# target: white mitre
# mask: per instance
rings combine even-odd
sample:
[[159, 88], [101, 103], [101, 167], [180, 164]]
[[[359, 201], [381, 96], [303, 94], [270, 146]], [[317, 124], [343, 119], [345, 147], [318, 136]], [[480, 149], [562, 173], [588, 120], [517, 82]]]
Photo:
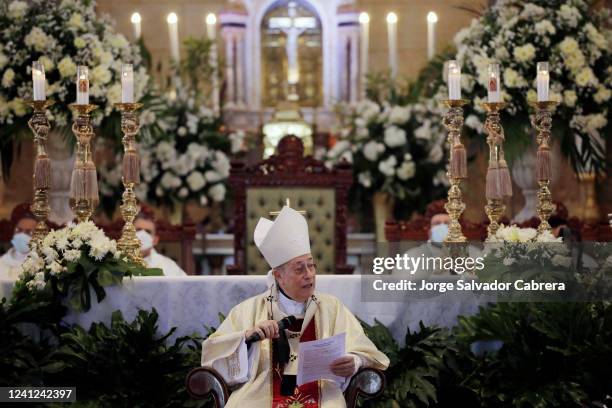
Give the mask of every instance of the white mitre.
[[284, 206], [274, 221], [261, 217], [254, 230], [254, 242], [272, 269], [277, 267], [296, 257], [311, 253], [307, 221], [299, 212], [287, 206]]

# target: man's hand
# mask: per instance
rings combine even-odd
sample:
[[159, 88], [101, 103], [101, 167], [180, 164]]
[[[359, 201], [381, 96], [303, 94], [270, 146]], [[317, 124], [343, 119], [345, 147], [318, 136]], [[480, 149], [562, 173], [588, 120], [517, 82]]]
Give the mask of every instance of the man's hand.
[[256, 333], [260, 336], [261, 340], [266, 339], [271, 339], [279, 337], [279, 331], [278, 322], [274, 320], [267, 320], [256, 324], [253, 328], [246, 331], [244, 337], [248, 339], [252, 335]]
[[353, 356], [348, 355], [339, 358], [335, 360], [331, 363], [330, 368], [333, 374], [342, 377], [348, 377], [354, 374], [356, 366], [355, 365], [355, 360]]

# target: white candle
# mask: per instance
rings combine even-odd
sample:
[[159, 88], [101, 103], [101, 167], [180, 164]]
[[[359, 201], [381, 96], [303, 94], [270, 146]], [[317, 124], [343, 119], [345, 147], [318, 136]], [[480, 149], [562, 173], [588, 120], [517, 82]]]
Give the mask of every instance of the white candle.
[[76, 103], [82, 105], [89, 104], [89, 89], [88, 70], [88, 66], [77, 66], [77, 75], [76, 88], [77, 94]]
[[427, 15], [427, 54], [428, 60], [432, 59], [435, 54], [435, 26], [438, 20], [438, 17], [436, 13], [431, 10]]
[[365, 99], [366, 95], [368, 65], [369, 37], [369, 25], [370, 19], [368, 13], [362, 12], [359, 17], [361, 27], [360, 36], [360, 56], [361, 90], [361, 95], [362, 99]]
[[134, 35], [135, 40], [139, 40], [141, 36], [141, 17], [139, 13], [138, 12], [134, 12], [131, 17], [131, 21], [133, 25], [133, 29]]
[[537, 76], [536, 80], [537, 86], [537, 98], [538, 102], [549, 101], [549, 84], [550, 78], [549, 71], [548, 62], [537, 62]]
[[39, 61], [35, 61], [32, 65], [33, 94], [33, 100], [38, 101], [42, 101], [46, 99], [46, 95], [45, 84], [46, 81], [45, 76], [44, 65]]
[[169, 30], [170, 48], [171, 57], [174, 63], [178, 64], [180, 59], [179, 52], [178, 22], [178, 18], [176, 13], [172, 12], [167, 16], [168, 30]]
[[122, 64], [122, 69], [121, 78], [122, 92], [121, 103], [134, 103], [134, 79], [133, 68], [132, 64]]
[[493, 103], [501, 102], [501, 82], [499, 68], [499, 64], [489, 64], [488, 69], [488, 82], [487, 86], [488, 94], [488, 102]]
[[395, 78], [397, 75], [397, 23], [398, 19], [396, 14], [394, 12], [390, 12], [387, 16], [388, 45], [389, 51], [389, 65], [391, 73], [392, 78]]
[[461, 70], [459, 65], [456, 60], [451, 60], [448, 64], [448, 80], [449, 100], [456, 100], [461, 99]]
[[206, 17], [207, 38], [211, 41], [211, 46], [209, 58], [210, 63], [213, 69], [211, 85], [212, 85], [212, 103], [214, 112], [218, 113], [220, 109], [220, 95], [218, 75], [218, 58], [216, 38], [216, 27], [217, 19], [215, 13], [209, 13]]

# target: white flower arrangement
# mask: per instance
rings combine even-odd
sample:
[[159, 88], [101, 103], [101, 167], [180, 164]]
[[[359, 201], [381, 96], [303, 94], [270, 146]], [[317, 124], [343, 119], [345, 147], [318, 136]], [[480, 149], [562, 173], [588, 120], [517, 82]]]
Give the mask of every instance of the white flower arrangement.
[[327, 153], [325, 159], [329, 167], [344, 159], [352, 163], [355, 179], [353, 191], [359, 194], [372, 194], [377, 191], [389, 192], [407, 211], [422, 210], [427, 203], [442, 196], [447, 181], [443, 176], [436, 185], [434, 181], [441, 171], [443, 175], [447, 164], [444, 158], [446, 133], [441, 124], [441, 112], [433, 100], [419, 103], [403, 104], [384, 102], [380, 104], [372, 100], [367, 99], [354, 105], [341, 107], [344, 114], [344, 126], [339, 133], [339, 140]]
[[[225, 199], [227, 190], [225, 185], [230, 172], [230, 160], [228, 154], [243, 151], [245, 133], [233, 133], [228, 136], [220, 131], [221, 122], [210, 109], [198, 105], [193, 94], [181, 88], [174, 99], [166, 98], [167, 112], [160, 116], [164, 119], [158, 123], [163, 130], [163, 134], [158, 137], [143, 138], [139, 146], [139, 152], [141, 156], [141, 183], [135, 190], [140, 201], [158, 204], [171, 205], [188, 200], [196, 200], [200, 205], [205, 206], [212, 202], [218, 203]], [[121, 154], [111, 165], [101, 167], [100, 191], [107, 202], [117, 202], [123, 189], [121, 182]]]
[[120, 34], [115, 32], [114, 23], [106, 16], [97, 16], [95, 1], [56, 1], [34, 0], [29, 2], [19, 1], [9, 1], [0, 3], [0, 77], [2, 81], [0, 92], [0, 127], [15, 125], [27, 129], [26, 109], [22, 109], [23, 101], [32, 98], [31, 67], [33, 61], [40, 60], [44, 63], [47, 85], [47, 98], [55, 100], [56, 104], [50, 108], [50, 116], [56, 126], [67, 126], [71, 117], [67, 105], [75, 101], [75, 81], [77, 65], [88, 65], [90, 69], [90, 92], [91, 102], [100, 106], [102, 114], [94, 116], [97, 126], [110, 115], [114, 103], [119, 101], [120, 95], [117, 90], [120, 79], [122, 61], [134, 64], [135, 100], [141, 99], [148, 87], [148, 77], [145, 67], [141, 65], [141, 57], [137, 47], [132, 45]]
[[[601, 171], [605, 165], [605, 137], [610, 131], [610, 99], [612, 95], [612, 34], [604, 23], [609, 17], [609, 10], [604, 8], [601, 12], [593, 9], [587, 0], [500, 0], [469, 26], [458, 33], [455, 38], [457, 49], [456, 58], [462, 67], [462, 97], [473, 100], [477, 114], [484, 119], [484, 112], [479, 104], [486, 95], [487, 67], [488, 63], [499, 63], [502, 70], [502, 99], [509, 104], [505, 109], [514, 125], [505, 127], [519, 129], [517, 134], [508, 135], [507, 141], [512, 143], [520, 137], [529, 138], [529, 111], [528, 100], [536, 100], [535, 83], [537, 61], [548, 61], [551, 69], [551, 99], [561, 103], [554, 115], [554, 122], [560, 125], [556, 132], [566, 146], [577, 146], [568, 154], [576, 171]], [[478, 123], [466, 120], [466, 125], [481, 135], [485, 133]]]
[[161, 271], [154, 269], [148, 270], [130, 261], [118, 251], [116, 241], [110, 239], [91, 220], [49, 232], [43, 240], [40, 251], [35, 248], [30, 252], [21, 266], [18, 288], [22, 287], [31, 293], [45, 292], [57, 296], [65, 296], [74, 309], [84, 311], [91, 307], [91, 289], [100, 302], [105, 296], [104, 286], [121, 283], [123, 277], [135, 275], [160, 275]]

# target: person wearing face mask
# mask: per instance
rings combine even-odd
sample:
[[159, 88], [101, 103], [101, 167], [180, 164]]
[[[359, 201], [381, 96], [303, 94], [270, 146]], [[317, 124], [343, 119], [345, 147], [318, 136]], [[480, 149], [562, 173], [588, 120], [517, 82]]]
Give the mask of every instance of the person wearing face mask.
[[[422, 256], [432, 258], [440, 257], [444, 258], [449, 256], [448, 250], [444, 245], [444, 241], [449, 232], [450, 217], [444, 208], [445, 200], [438, 200], [429, 204], [426, 210], [425, 217], [429, 218], [428, 241], [416, 247], [412, 248], [406, 252], [406, 256], [417, 258]], [[431, 273], [436, 274], [447, 274], [446, 270], [438, 270], [430, 271], [420, 270], [409, 276], [408, 271], [395, 269], [391, 275], [407, 278], [411, 277], [420, 279], [429, 276]], [[470, 257], [476, 258], [482, 255], [480, 250], [472, 245], [468, 245], [468, 252]]]
[[29, 245], [33, 232], [37, 224], [36, 220], [30, 209], [30, 203], [23, 203], [14, 208], [11, 215], [11, 222], [14, 227], [13, 236], [11, 240], [11, 247], [0, 259], [0, 278], [17, 279], [20, 271], [20, 267], [30, 250]]
[[153, 211], [149, 207], [142, 206], [139, 214], [134, 222], [137, 237], [140, 241], [141, 245], [141, 253], [148, 268], [160, 268], [163, 272], [164, 276], [188, 276], [172, 259], [159, 253], [155, 250], [155, 246], [159, 243], [159, 237], [156, 232], [156, 225]]

